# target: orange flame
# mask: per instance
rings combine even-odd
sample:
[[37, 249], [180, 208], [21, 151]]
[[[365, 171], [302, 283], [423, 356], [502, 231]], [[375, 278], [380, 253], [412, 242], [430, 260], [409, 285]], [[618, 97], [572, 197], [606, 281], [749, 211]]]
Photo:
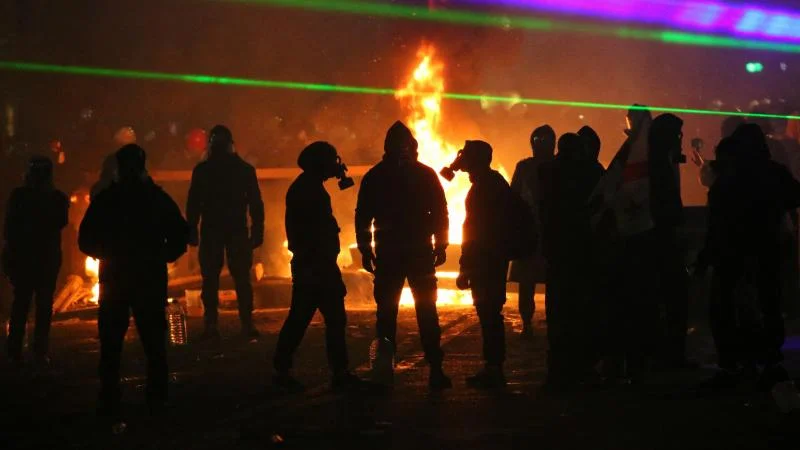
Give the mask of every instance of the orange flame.
[[99, 302], [99, 260], [91, 257], [87, 257], [85, 261], [85, 274], [91, 278], [93, 285], [91, 289], [91, 296], [89, 299], [90, 302], [96, 304]]
[[[408, 111], [407, 124], [414, 134], [419, 144], [419, 161], [431, 167], [436, 171], [450, 164], [456, 157], [460, 147], [446, 142], [439, 133], [440, 122], [442, 118], [441, 103], [444, 90], [444, 63], [436, 57], [435, 48], [431, 45], [423, 45], [417, 53], [418, 63], [405, 85], [395, 95]], [[448, 211], [450, 219], [449, 235], [451, 243], [462, 243], [462, 228], [465, 217], [465, 200], [470, 187], [468, 177], [458, 176], [450, 182], [440, 178], [448, 201]], [[438, 289], [437, 305], [472, 305], [472, 297], [470, 291], [459, 291], [451, 289]], [[404, 306], [413, 305], [413, 295], [407, 286], [402, 292], [400, 304]], [[455, 279], [458, 273], [440, 272], [436, 274], [439, 279]]]

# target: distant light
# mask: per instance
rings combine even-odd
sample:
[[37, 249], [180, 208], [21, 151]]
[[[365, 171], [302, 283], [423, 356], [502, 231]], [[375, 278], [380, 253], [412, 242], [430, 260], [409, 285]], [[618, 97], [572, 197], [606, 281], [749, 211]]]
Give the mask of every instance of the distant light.
[[784, 72], [786, 72], [788, 69], [788, 64], [784, 62], [781, 62], [780, 65], [781, 70]]
[[751, 73], [755, 73], [762, 72], [763, 70], [763, 64], [759, 62], [749, 62], [746, 64], [746, 68], [747, 72]]
[[581, 114], [578, 116], [580, 120], [584, 120], [585, 118], [586, 117], [582, 114]]

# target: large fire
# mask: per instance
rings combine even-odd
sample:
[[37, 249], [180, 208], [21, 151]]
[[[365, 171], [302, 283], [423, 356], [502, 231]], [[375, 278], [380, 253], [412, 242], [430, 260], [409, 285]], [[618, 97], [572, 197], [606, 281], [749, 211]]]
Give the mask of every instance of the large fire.
[[[442, 95], [444, 91], [443, 63], [435, 57], [435, 48], [430, 45], [423, 45], [418, 52], [418, 63], [407, 82], [396, 94], [396, 98], [402, 102], [409, 112], [407, 123], [419, 143], [419, 161], [437, 170], [450, 164], [455, 158], [460, 147], [446, 142], [439, 134], [440, 121], [442, 117], [441, 111]], [[458, 244], [462, 243], [462, 227], [465, 217], [465, 198], [471, 186], [467, 177], [458, 176], [450, 182], [440, 178], [447, 197], [450, 222], [450, 242]], [[472, 305], [472, 297], [470, 291], [458, 291], [450, 289], [439, 289], [437, 305]], [[402, 292], [401, 305], [409, 306], [413, 304], [413, 295], [407, 286]], [[438, 272], [438, 279], [454, 279], [458, 274], [451, 272]]]

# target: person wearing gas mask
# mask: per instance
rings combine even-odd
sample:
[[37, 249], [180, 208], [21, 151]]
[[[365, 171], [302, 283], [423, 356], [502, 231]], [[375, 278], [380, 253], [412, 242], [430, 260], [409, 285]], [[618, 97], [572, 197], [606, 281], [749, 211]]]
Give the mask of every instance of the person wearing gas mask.
[[505, 356], [505, 333], [502, 309], [506, 299], [506, 278], [509, 262], [509, 239], [511, 227], [509, 218], [513, 208], [528, 208], [527, 204], [521, 201], [516, 204], [511, 201], [513, 192], [504, 178], [496, 171], [491, 169], [492, 149], [488, 143], [481, 141], [467, 141], [450, 169], [468, 172], [472, 185], [466, 199], [466, 215], [463, 227], [463, 239], [457, 287], [461, 289], [471, 289], [474, 302], [481, 326], [485, 367], [475, 375], [467, 378], [468, 385], [478, 388], [498, 388], [506, 385], [503, 367]]
[[612, 289], [610, 296], [613, 300], [608, 315], [611, 319], [607, 380], [611, 383], [624, 374], [627, 381], [640, 381], [644, 374], [649, 349], [653, 343], [657, 312], [654, 289], [656, 282], [656, 272], [654, 262], [655, 251], [653, 233], [654, 225], [650, 210], [650, 189], [648, 155], [649, 136], [652, 119], [650, 111], [643, 105], [633, 105], [626, 116], [627, 127], [625, 131], [627, 138], [613, 159], [592, 193], [589, 202], [596, 239], [610, 240], [613, 244], [613, 254], [609, 256], [609, 265], [613, 267], [609, 282]]
[[[198, 164], [193, 171], [186, 209], [191, 234], [190, 245], [199, 247], [199, 257], [203, 281], [201, 295], [204, 307], [205, 330], [200, 339], [220, 339], [218, 330], [219, 278], [226, 255], [229, 270], [235, 285], [242, 336], [248, 339], [257, 338], [259, 334], [252, 321], [253, 293], [250, 277], [254, 249], [262, 246], [264, 237], [264, 208], [255, 168], [236, 155], [231, 131], [226, 126], [216, 125], [209, 134], [207, 160]], [[250, 228], [248, 232], [248, 212], [250, 217]]]
[[69, 202], [66, 195], [53, 186], [53, 164], [49, 158], [36, 156], [30, 159], [24, 185], [13, 190], [8, 201], [5, 220], [3, 262], [4, 271], [14, 288], [14, 297], [11, 310], [7, 350], [9, 359], [14, 363], [21, 364], [23, 342], [29, 310], [34, 298], [36, 306], [34, 352], [38, 363], [47, 363], [49, 334], [57, 279], [62, 260], [61, 247], [61, 230], [67, 225]]
[[357, 243], [362, 256], [363, 269], [375, 275], [374, 294], [377, 306], [376, 335], [379, 343], [373, 376], [375, 382], [391, 384], [396, 340], [397, 317], [402, 288], [407, 278], [413, 293], [421, 341], [430, 370], [429, 386], [433, 389], [451, 388], [452, 383], [442, 370], [443, 353], [440, 347], [441, 333], [436, 305], [437, 293], [436, 267], [445, 264], [449, 221], [445, 194], [435, 170], [417, 161], [417, 142], [408, 128], [398, 121], [388, 130], [384, 145], [385, 154], [382, 161], [369, 170], [362, 180], [358, 197], [355, 220]]
[[546, 309], [548, 340], [549, 344], [547, 386], [553, 388], [568, 388], [583, 380], [589, 374], [599, 350], [594, 336], [595, 322], [599, 319], [593, 312], [595, 300], [590, 298], [592, 292], [588, 280], [592, 279], [595, 261], [590, 257], [595, 251], [587, 202], [592, 190], [602, 175], [602, 169], [593, 157], [587, 157], [585, 141], [579, 134], [567, 133], [558, 140], [558, 153], [554, 160], [541, 166], [539, 176], [542, 201], [540, 206], [544, 246], [543, 251], [548, 262], [548, 270], [546, 290]]
[[176, 261], [186, 250], [189, 234], [188, 226], [175, 202], [147, 174], [145, 169], [146, 155], [143, 149], [135, 144], [128, 144], [116, 152], [117, 168], [116, 181], [99, 193], [90, 204], [79, 228], [79, 247], [82, 252], [100, 260], [101, 297], [99, 301], [98, 326], [100, 341], [100, 357], [99, 372], [101, 384], [98, 411], [102, 418], [116, 421], [120, 420], [121, 407], [120, 370], [121, 355], [131, 313], [147, 359], [147, 376], [146, 391], [147, 403], [153, 413], [161, 411], [167, 398], [168, 374], [166, 351], [166, 336], [167, 326], [165, 315], [168, 282], [167, 263]]
[[346, 290], [337, 261], [340, 248], [339, 234], [340, 229], [332, 211], [330, 196], [323, 185], [325, 181], [333, 177], [340, 178], [339, 186], [344, 190], [354, 184], [346, 174], [346, 168], [333, 146], [326, 142], [313, 142], [299, 154], [298, 165], [303, 171], [291, 185], [286, 196], [286, 208], [285, 223], [289, 249], [293, 255], [291, 263], [293, 284], [292, 301], [289, 313], [280, 332], [274, 358], [275, 384], [291, 390], [301, 390], [302, 386], [290, 373], [292, 358], [316, 310], [320, 311], [325, 321], [326, 329], [326, 348], [332, 376], [332, 385], [334, 389], [348, 388], [360, 384], [360, 380], [348, 370], [348, 358], [345, 340], [346, 314], [344, 305]]
[[[529, 230], [537, 240], [540, 232], [539, 211], [539, 194], [538, 169], [542, 163], [552, 160], [555, 154], [556, 140], [556, 135], [553, 129], [548, 125], [544, 125], [535, 129], [530, 136], [530, 144], [533, 156], [520, 161], [517, 165], [512, 178], [511, 188], [520, 195], [529, 207], [534, 218], [535, 227]], [[519, 287], [518, 302], [520, 316], [522, 321], [522, 338], [529, 338], [533, 336], [533, 328], [532, 321], [535, 311], [535, 305], [534, 296], [537, 283], [544, 283], [546, 264], [542, 254], [534, 254], [512, 261], [509, 277], [509, 281], [518, 283]]]

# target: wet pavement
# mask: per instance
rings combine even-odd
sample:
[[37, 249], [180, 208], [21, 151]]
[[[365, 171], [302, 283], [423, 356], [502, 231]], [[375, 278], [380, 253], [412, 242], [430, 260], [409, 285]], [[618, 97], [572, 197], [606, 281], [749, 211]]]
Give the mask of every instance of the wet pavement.
[[[201, 319], [189, 319], [190, 344], [170, 349], [171, 406], [164, 415], [150, 418], [144, 405], [143, 387], [144, 359], [132, 325], [126, 341], [123, 370], [128, 430], [118, 436], [99, 426], [93, 413], [98, 385], [95, 375], [98, 352], [95, 321], [73, 319], [55, 324], [53, 331], [53, 363], [49, 369], [13, 369], [4, 362], [0, 368], [0, 448], [53, 449], [76, 448], [121, 449], [250, 449], [278, 448], [475, 449], [528, 448], [551, 449], [710, 449], [800, 449], [800, 417], [780, 414], [769, 394], [743, 390], [721, 396], [699, 396], [695, 386], [712, 373], [713, 354], [708, 335], [698, 330], [690, 338], [694, 358], [710, 366], [701, 370], [655, 374], [646, 384], [559, 394], [543, 392], [546, 344], [543, 304], [539, 303], [536, 316], [537, 336], [531, 341], [519, 340], [519, 318], [511, 301], [506, 309], [508, 350], [507, 376], [510, 385], [503, 391], [477, 391], [465, 386], [464, 378], [481, 368], [479, 327], [472, 308], [442, 308], [441, 313], [446, 372], [454, 378], [454, 389], [431, 394], [427, 387], [427, 370], [422, 357], [413, 309], [402, 308], [399, 321], [398, 368], [393, 391], [335, 394], [329, 390], [324, 345], [324, 324], [316, 317], [297, 354], [294, 373], [308, 388], [304, 394], [289, 394], [271, 387], [271, 358], [286, 309], [260, 310], [255, 315], [262, 338], [249, 342], [239, 338], [237, 315], [231, 312], [221, 314], [222, 343], [197, 343], [202, 328]], [[349, 311], [348, 340], [352, 364], [358, 373], [366, 376], [368, 348], [373, 335], [374, 311]], [[800, 337], [791, 337], [787, 346], [788, 366], [800, 374]]]

